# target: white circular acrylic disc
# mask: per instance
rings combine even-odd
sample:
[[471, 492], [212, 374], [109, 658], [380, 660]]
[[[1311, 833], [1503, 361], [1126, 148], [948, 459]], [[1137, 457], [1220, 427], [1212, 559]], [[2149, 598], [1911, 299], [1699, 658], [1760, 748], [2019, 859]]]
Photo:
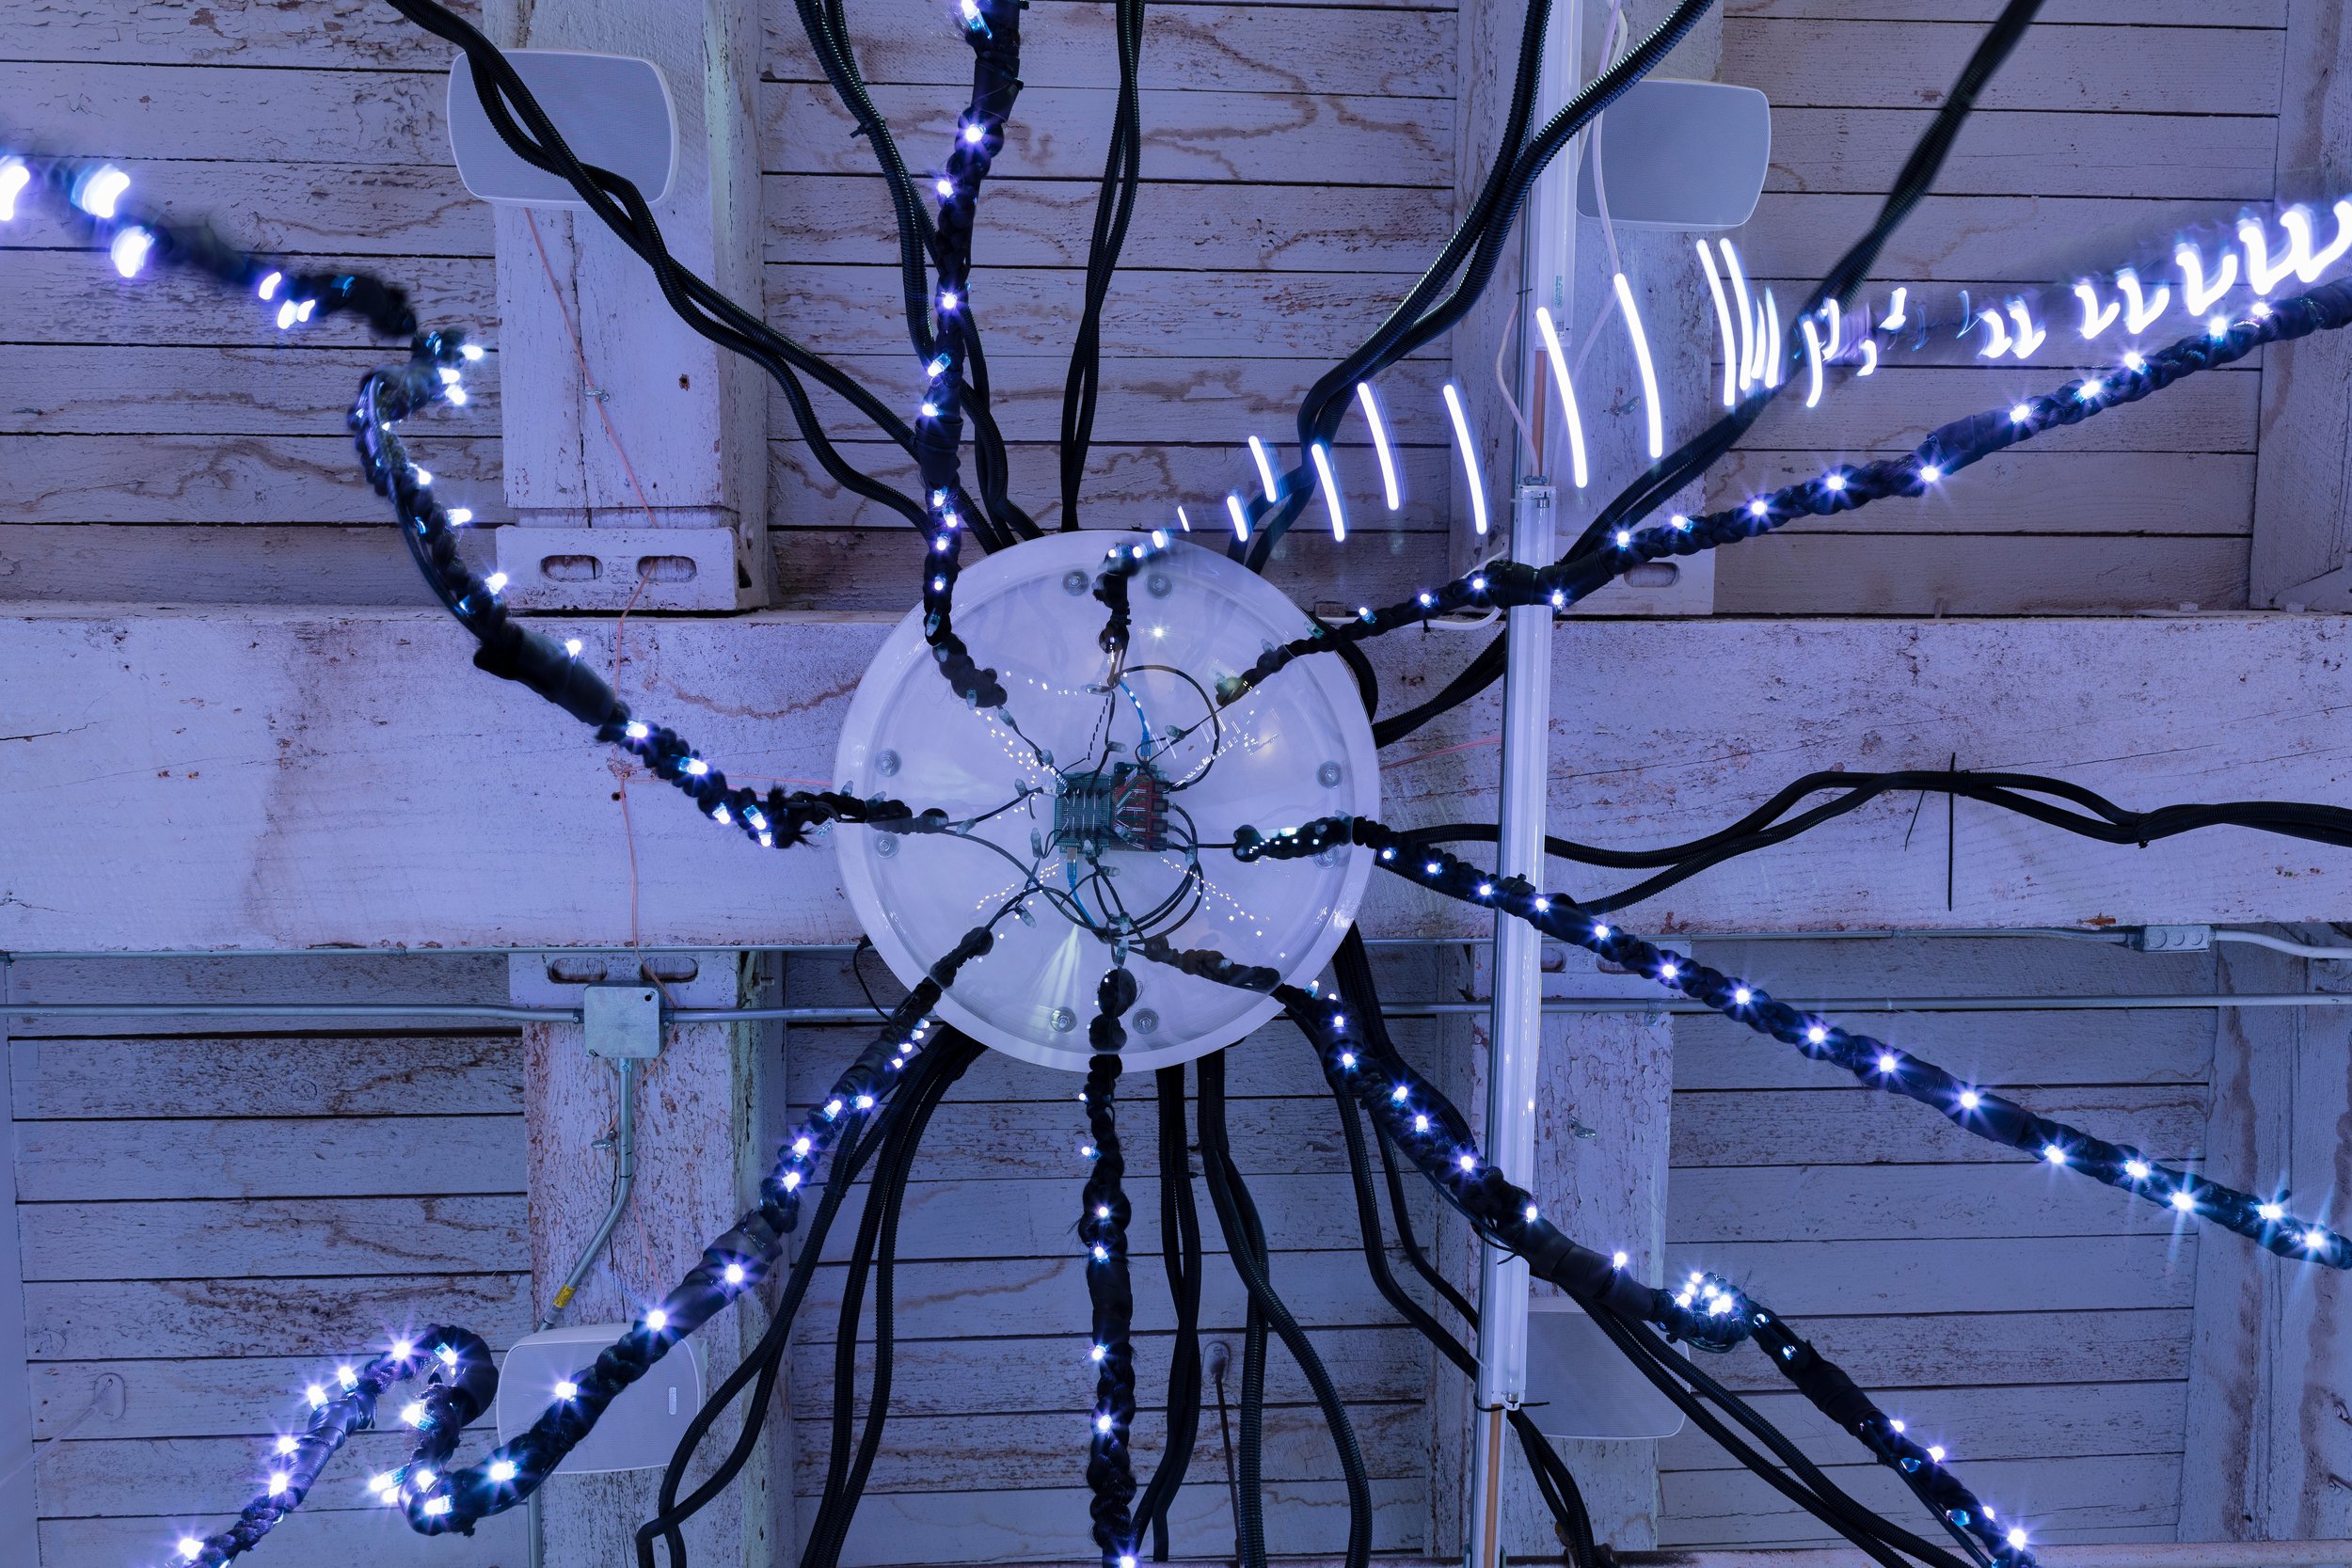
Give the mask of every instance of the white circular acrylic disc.
[[[1106, 925], [1103, 882], [1056, 847], [1056, 791], [1106, 765], [1135, 764], [1141, 750], [1158, 776], [1173, 838], [1227, 846], [1245, 823], [1267, 833], [1332, 814], [1377, 815], [1378, 780], [1372, 735], [1353, 676], [1337, 657], [1300, 658], [1211, 720], [1205, 692], [1311, 626], [1284, 594], [1217, 552], [1178, 540], [1130, 579], [1132, 635], [1121, 686], [1099, 689], [1111, 666], [1098, 641], [1108, 613], [1091, 591], [1109, 547], [1148, 544], [1127, 536], [1071, 532], [1029, 541], [975, 562], [957, 582], [953, 625], [978, 664], [997, 670], [1015, 731], [992, 710], [974, 710], [946, 685], [925, 641], [919, 607], [892, 631], [853, 696], [835, 760], [843, 788], [967, 819], [996, 812], [963, 835], [894, 835], [849, 826], [835, 831], [842, 879], [853, 910], [885, 962], [908, 985], [1037, 878], [1054, 892], [1023, 898], [1029, 918], [999, 919], [993, 950], [965, 966], [935, 1013], [991, 1047], [1041, 1065], [1084, 1071], [1099, 982], [1115, 962], [1112, 946], [1066, 911]], [[1372, 867], [1368, 850], [1341, 848], [1312, 860], [1241, 863], [1224, 847], [1199, 849], [1199, 884], [1188, 886], [1183, 852], [1118, 847], [1100, 852], [1110, 890], [1134, 917], [1175, 896], [1180, 906], [1154, 925], [1178, 948], [1209, 948], [1302, 983], [1321, 972], [1353, 920]], [[1181, 1063], [1233, 1042], [1275, 1015], [1275, 1001], [1152, 963], [1131, 946], [1127, 965], [1139, 986], [1121, 1058], [1130, 1069]]]

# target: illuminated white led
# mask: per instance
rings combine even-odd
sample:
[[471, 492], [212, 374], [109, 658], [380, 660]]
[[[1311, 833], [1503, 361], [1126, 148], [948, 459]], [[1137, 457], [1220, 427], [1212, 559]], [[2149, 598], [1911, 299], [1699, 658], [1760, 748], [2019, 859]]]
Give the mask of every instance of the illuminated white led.
[[2105, 390], [2103, 379], [2093, 377], [2083, 382], [2077, 391], [2077, 396], [2080, 401], [2087, 402], [2096, 401]]
[[580, 639], [566, 639], [564, 645], [568, 656], [577, 658], [581, 655], [584, 645]]
[[1327, 446], [1318, 441], [1309, 450], [1329, 518], [1335, 543], [1343, 542], [1346, 536], [1346, 522], [1342, 493], [1335, 475]]
[[2066, 1150], [2059, 1145], [2053, 1143], [2044, 1146], [2042, 1152], [2044, 1158], [2051, 1164], [2062, 1165], [2068, 1163], [2069, 1157]]
[[15, 216], [15, 206], [18, 197], [30, 182], [32, 178], [29, 168], [18, 158], [0, 159], [0, 221], [12, 221]]
[[1645, 417], [1647, 454], [1655, 462], [1663, 452], [1662, 410], [1650, 350], [1633, 294], [1626, 276], [1618, 272], [1613, 280], [1615, 293], [1626, 325], [1643, 388]]
[[1260, 477], [1264, 497], [1269, 503], [1279, 502], [1280, 499], [1279, 490], [1269, 450], [1259, 436], [1252, 435], [1248, 437], [1248, 444]]
[[706, 776], [709, 770], [707, 763], [699, 757], [690, 757], [683, 765], [683, 770], [691, 776], [699, 777]]
[[1237, 496], [1230, 493], [1225, 499], [1237, 541], [1246, 543], [1249, 537], [1249, 526], [1246, 512]]
[[2315, 1227], [2305, 1230], [2301, 1241], [2306, 1249], [2314, 1252], [2325, 1250], [2328, 1245], [2329, 1238], [2324, 1230]]
[[2138, 337], [2165, 313], [2170, 302], [2171, 293], [2169, 286], [2159, 286], [2153, 294], [2143, 296], [2143, 288], [2135, 272], [2127, 268], [2117, 275], [2116, 285], [2124, 296], [2124, 326], [2127, 333]]
[[1999, 312], [1988, 309], [1979, 312], [1976, 320], [1986, 327], [1988, 340], [1985, 346], [1977, 351], [1979, 357], [1993, 358], [2007, 356], [2010, 345], [2010, 335]]
[[2185, 1212], [2193, 1211], [2196, 1206], [2196, 1200], [2193, 1195], [2185, 1189], [2176, 1189], [2169, 1196], [2169, 1201], [2175, 1210]]
[[485, 581], [485, 589], [494, 595], [501, 592], [507, 584], [509, 579], [506, 574], [500, 572], [492, 574]]
[[1856, 373], [1858, 377], [1867, 377], [1874, 373], [1879, 362], [1879, 352], [1875, 340], [1865, 340], [1861, 345], [1861, 359]]
[[2275, 1202], [2265, 1202], [2257, 1206], [2258, 1216], [2266, 1222], [2275, 1223], [2284, 1218], [2284, 1209]]
[[2144, 369], [2146, 364], [2145, 358], [2136, 351], [2129, 351], [2123, 356], [2123, 363], [2128, 370], [2137, 372]]
[[960, 304], [958, 293], [953, 290], [943, 290], [939, 296], [939, 308], [945, 311], [955, 311]]
[[124, 278], [134, 277], [142, 270], [153, 246], [153, 236], [144, 228], [131, 227], [116, 234], [109, 247], [109, 257], [118, 273]]
[[1721, 340], [1724, 372], [1723, 403], [1726, 409], [1735, 405], [1737, 393], [1739, 363], [1737, 336], [1720, 274], [1707, 242], [1703, 238], [1695, 244], [1716, 314]]
[[1613, 1252], [1612, 1259], [1613, 1267], [1622, 1269], [1628, 1266], [1629, 1262], [1629, 1257], [1628, 1253], [1622, 1250]]
[[1476, 1164], [1476, 1159], [1474, 1155], [1467, 1151], [1458, 1156], [1459, 1168], [1466, 1173], [1474, 1169]]
[[501, 1459], [491, 1461], [487, 1467], [487, 1477], [494, 1483], [503, 1484], [512, 1481], [517, 1474], [517, 1467], [512, 1461]]
[[[2312, 251], [2308, 235], [2303, 237], [2301, 245], [2306, 257], [2297, 269], [2297, 277], [2304, 283], [2316, 283], [2327, 269], [2352, 249], [2352, 199], [2342, 199], [2335, 203], [2332, 211], [2336, 225], [2335, 238], [2323, 249]], [[2309, 220], [2298, 209], [2281, 217], [2282, 224], [2290, 217], [2302, 217], [2307, 224]]]
[[1941, 481], [1944, 471], [1940, 465], [1931, 463], [1921, 466], [1920, 476], [1923, 482], [1932, 484]]
[[1800, 324], [1806, 344], [1809, 379], [1804, 405], [1808, 408], [1817, 406], [1822, 391], [1822, 352], [1820, 339], [1811, 317], [1807, 315]]
[[1824, 1043], [1827, 1037], [1827, 1030], [1822, 1026], [1817, 1024], [1806, 1027], [1805, 1037], [1808, 1043], [1817, 1045]]
[[1946, 1450], [1941, 1445], [1931, 1445], [1926, 1450], [1929, 1457], [1934, 1463], [1941, 1464], [1946, 1457]]
[[468, 343], [461, 346], [459, 351], [462, 358], [469, 362], [477, 362], [484, 358], [485, 351], [479, 344]]
[[405, 1338], [400, 1338], [393, 1343], [390, 1353], [394, 1359], [404, 1361], [411, 1358], [414, 1353], [413, 1341]]
[[1576, 488], [1585, 488], [1589, 477], [1583, 434], [1567, 365], [1552, 318], [1548, 309], [1538, 306], [1535, 316], [1557, 389], [1569, 443], [1572, 479]]
[[1718, 242], [1725, 271], [1732, 287], [1734, 303], [1740, 325], [1740, 344], [1738, 388], [1742, 394], [1758, 378], [1760, 351], [1755, 325], [1751, 300], [1737, 253], [1728, 239], [1719, 238]]
[[2073, 291], [2082, 305], [2081, 337], [2087, 341], [2094, 339], [2119, 317], [2122, 307], [2119, 300], [2101, 305], [2096, 287], [2087, 280], [2075, 284]]
[[667, 1328], [669, 1321], [668, 1315], [664, 1309], [657, 1307], [648, 1311], [644, 1316], [644, 1324], [650, 1331], [660, 1332]]
[[[2289, 247], [2274, 265], [2269, 257], [2266, 231], [2259, 220], [2249, 218], [2239, 225], [2237, 232], [2247, 259], [2246, 272], [2249, 282], [2258, 295], [2266, 296], [2283, 279], [2296, 271], [2306, 259], [2302, 247], [2294, 244], [2291, 230]], [[2302, 237], [2309, 239], [2307, 227]]]
[[2010, 300], [2006, 308], [2015, 329], [2013, 352], [2015, 357], [2022, 360], [2030, 357], [2047, 338], [2046, 330], [2034, 323], [2027, 306], [2022, 300]]
[[202, 1553], [202, 1543], [195, 1538], [183, 1536], [177, 1543], [177, 1548], [183, 1560], [193, 1562]]
[[72, 196], [73, 202], [85, 212], [102, 219], [112, 219], [116, 215], [119, 201], [131, 183], [131, 177], [119, 168], [110, 165], [103, 166], [79, 183]]
[[1878, 1070], [1883, 1074], [1892, 1074], [1896, 1072], [1899, 1065], [1899, 1059], [1891, 1053], [1881, 1053], [1876, 1063]]
[[358, 1379], [356, 1371], [350, 1366], [340, 1366], [337, 1370], [338, 1381], [343, 1388], [350, 1389], [357, 1386]]
[[1395, 462], [1376, 397], [1369, 382], [1359, 382], [1357, 388], [1358, 398], [1372, 436], [1382, 478], [1386, 509], [1393, 514], [1401, 509], [1401, 494]]
[[274, 1450], [281, 1456], [294, 1453], [299, 1446], [298, 1439], [290, 1434], [281, 1434], [277, 1440]]
[[2125, 1170], [2128, 1177], [2135, 1180], [2145, 1180], [2152, 1173], [2152, 1167], [2144, 1161], [2136, 1158], [2125, 1161]]
[[1842, 493], [1847, 487], [1847, 477], [1841, 472], [1833, 471], [1823, 476], [1822, 483], [1825, 489], [1834, 494]]
[[[2012, 1548], [2024, 1549], [2028, 1542], [2027, 1533], [2021, 1528], [2012, 1527], [2007, 1533], [2005, 1539]], [[1988, 1515], [1993, 1512], [1988, 1508]]]
[[322, 1407], [327, 1402], [327, 1396], [323, 1386], [317, 1384], [312, 1384], [306, 1388], [306, 1398], [310, 1405], [314, 1409]]
[[1736, 1006], [1746, 1006], [1752, 1001], [1753, 993], [1751, 990], [1743, 985], [1734, 988], [1733, 1000]]
[[729, 1262], [723, 1271], [723, 1280], [730, 1286], [739, 1286], [744, 1282], [746, 1275], [743, 1266], [737, 1262]]
[[427, 1499], [422, 1506], [422, 1511], [425, 1514], [437, 1517], [446, 1515], [452, 1512], [453, 1505], [453, 1500], [447, 1494]]
[[2031, 406], [2022, 403], [2012, 406], [2010, 411], [2010, 418], [2013, 423], [2025, 423], [2030, 420], [2032, 413]]
[[569, 1380], [562, 1380], [555, 1385], [552, 1391], [554, 1398], [560, 1401], [569, 1401], [577, 1398], [579, 1391], [578, 1384]]
[[1769, 515], [1770, 506], [1766, 499], [1759, 497], [1750, 500], [1746, 509], [1750, 515], [1760, 518]]
[[284, 1472], [273, 1472], [268, 1479], [267, 1492], [272, 1497], [281, 1496], [288, 1491], [290, 1484], [290, 1477]]
[[940, 177], [935, 183], [936, 194], [943, 198], [952, 198], [955, 188], [952, 181], [946, 177]]
[[1488, 531], [1488, 516], [1478, 457], [1456, 386], [1449, 381], [1442, 386], [1442, 395], [1454, 432], [1456, 449], [1461, 458], [1471, 503], [1474, 533], [1482, 537]]
[[1981, 1105], [1981, 1097], [1975, 1089], [1963, 1090], [1958, 1097], [1958, 1104], [1964, 1110], [1976, 1110]]
[[1094, 1422], [1097, 1433], [1108, 1434], [1113, 1429], [1113, 1418], [1107, 1413], [1097, 1414]]
[[257, 297], [265, 302], [272, 299], [283, 277], [282, 272], [273, 271], [263, 277], [257, 286]]
[[411, 1402], [402, 1409], [401, 1418], [404, 1423], [413, 1427], [421, 1427], [425, 1424], [428, 1415], [425, 1405], [420, 1402]]
[[982, 140], [985, 135], [984, 127], [977, 123], [968, 123], [962, 129], [962, 140], [969, 145], [977, 145]]

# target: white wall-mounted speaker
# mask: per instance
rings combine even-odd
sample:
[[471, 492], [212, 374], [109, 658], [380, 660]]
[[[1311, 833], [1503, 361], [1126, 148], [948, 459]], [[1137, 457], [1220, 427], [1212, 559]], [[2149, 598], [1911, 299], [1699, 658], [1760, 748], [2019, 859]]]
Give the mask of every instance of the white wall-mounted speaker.
[[[1767, 97], [1756, 89], [1720, 83], [1646, 78], [1628, 89], [1604, 112], [1598, 140], [1598, 164], [1612, 222], [1636, 228], [1708, 230], [1738, 228], [1751, 216], [1766, 178], [1771, 150], [1771, 116]], [[1589, 148], [1579, 169], [1577, 209], [1582, 217], [1599, 216], [1593, 154]]]
[[[702, 1346], [691, 1338], [676, 1344], [609, 1406], [591, 1432], [564, 1463], [563, 1475], [667, 1467], [689, 1423], [704, 1402], [705, 1357]], [[557, 1395], [558, 1385], [589, 1367], [604, 1348], [629, 1332], [630, 1323], [570, 1324], [529, 1336], [511, 1347], [501, 1367], [495, 1411], [501, 1444], [526, 1432]]]
[[[580, 161], [615, 172], [632, 182], [651, 204], [666, 196], [675, 170], [678, 140], [675, 111], [665, 79], [652, 61], [628, 56], [553, 50], [513, 50], [506, 56]], [[453, 151], [463, 183], [472, 195], [494, 203], [579, 209], [585, 206], [563, 179], [523, 161], [499, 137], [478, 98], [469, 60], [461, 52], [453, 64], [449, 82], [447, 120]]]

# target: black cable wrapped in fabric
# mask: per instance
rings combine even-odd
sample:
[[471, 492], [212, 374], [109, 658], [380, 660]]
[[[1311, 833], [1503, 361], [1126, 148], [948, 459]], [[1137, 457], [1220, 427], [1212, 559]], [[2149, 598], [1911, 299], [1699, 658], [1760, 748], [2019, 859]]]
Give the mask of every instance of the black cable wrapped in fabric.
[[1123, 1187], [1125, 1166], [1113, 1103], [1126, 1034], [1120, 1021], [1138, 994], [1134, 974], [1123, 964], [1107, 971], [1098, 988], [1097, 1015], [1089, 1026], [1090, 1058], [1083, 1094], [1095, 1157], [1083, 1194], [1077, 1231], [1088, 1251], [1086, 1276], [1092, 1319], [1091, 1356], [1096, 1369], [1096, 1391], [1087, 1468], [1093, 1537], [1105, 1568], [1136, 1568], [1135, 1522], [1130, 1512], [1136, 1492], [1129, 1448], [1136, 1406], [1132, 1339], [1133, 1295], [1128, 1265], [1127, 1234], [1133, 1212]]
[[1178, 1064], [1156, 1072], [1162, 1254], [1176, 1320], [1168, 1378], [1167, 1439], [1160, 1462], [1143, 1490], [1135, 1514], [1136, 1529], [1151, 1528], [1152, 1560], [1166, 1562], [1170, 1555], [1168, 1513], [1184, 1482], [1198, 1435], [1202, 1401], [1200, 1319], [1203, 1268], [1202, 1245], [1188, 1153], [1184, 1068]]

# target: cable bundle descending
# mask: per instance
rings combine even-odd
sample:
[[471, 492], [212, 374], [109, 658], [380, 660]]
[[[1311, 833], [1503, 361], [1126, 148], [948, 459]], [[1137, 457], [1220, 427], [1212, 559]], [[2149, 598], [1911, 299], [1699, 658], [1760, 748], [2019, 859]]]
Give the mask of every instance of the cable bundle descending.
[[1094, 1153], [1091, 1172], [1083, 1191], [1078, 1234], [1088, 1252], [1086, 1275], [1092, 1310], [1091, 1357], [1096, 1369], [1096, 1393], [1087, 1468], [1094, 1537], [1105, 1568], [1136, 1568], [1135, 1527], [1130, 1509], [1136, 1494], [1128, 1444], [1136, 1408], [1132, 1338], [1133, 1297], [1128, 1270], [1127, 1231], [1133, 1214], [1123, 1185], [1125, 1166], [1117, 1129], [1114, 1096], [1126, 1033], [1119, 1021], [1133, 1005], [1137, 990], [1133, 974], [1122, 965], [1106, 973], [1098, 990], [1098, 1014], [1089, 1030], [1093, 1050], [1083, 1094]]

